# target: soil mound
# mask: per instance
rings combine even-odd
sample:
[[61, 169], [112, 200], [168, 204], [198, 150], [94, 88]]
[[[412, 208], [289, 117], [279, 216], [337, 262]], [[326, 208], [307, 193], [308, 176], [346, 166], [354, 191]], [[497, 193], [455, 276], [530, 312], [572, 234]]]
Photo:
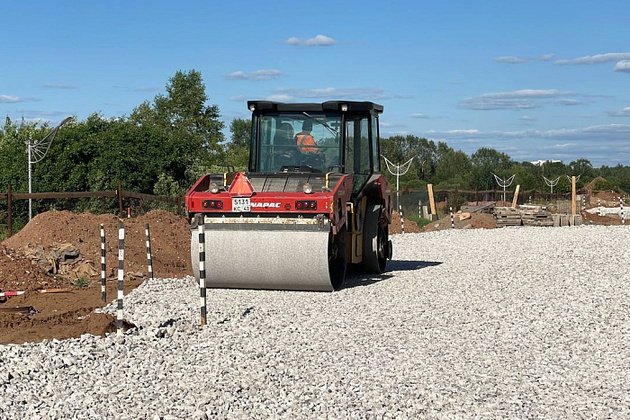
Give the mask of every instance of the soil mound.
[[[389, 227], [389, 234], [398, 234], [402, 233], [401, 221], [400, 214], [394, 210], [392, 213], [392, 222]], [[404, 223], [405, 233], [417, 233], [422, 231], [418, 226], [417, 223], [410, 220], [404, 217]]]
[[[455, 225], [455, 229], [468, 229], [491, 228], [497, 228], [496, 220], [493, 215], [484, 213], [471, 213], [470, 218], [459, 220], [459, 214], [454, 215]], [[450, 215], [446, 215], [439, 220], [429, 223], [424, 227], [423, 231], [427, 232], [432, 231], [448, 229], [452, 229]]]
[[[39, 266], [33, 265], [30, 259], [19, 254], [10, 251], [4, 246], [0, 245], [0, 291], [29, 291], [37, 289], [60, 288], [68, 285], [68, 281], [62, 277], [46, 275]], [[5, 299], [0, 298], [0, 303]]]
[[[50, 211], [37, 215], [19, 232], [1, 244], [15, 252], [11, 253], [20, 257], [44, 254], [49, 255], [51, 251], [70, 245], [78, 249], [81, 261], [95, 270], [86, 269], [81, 271], [83, 275], [94, 280], [100, 276], [100, 224], [104, 225], [106, 237], [106, 246], [107, 256], [106, 261], [108, 278], [117, 276], [118, 262], [118, 225], [120, 220], [125, 224], [125, 273], [128, 278], [146, 276], [147, 268], [145, 238], [145, 225], [150, 224], [151, 240], [154, 275], [158, 277], [181, 277], [192, 273], [190, 258], [190, 232], [186, 219], [166, 211], [155, 210], [136, 218], [120, 219], [112, 215], [96, 215], [88, 213], [77, 214], [67, 211]], [[31, 289], [37, 286], [26, 284], [26, 288]]]

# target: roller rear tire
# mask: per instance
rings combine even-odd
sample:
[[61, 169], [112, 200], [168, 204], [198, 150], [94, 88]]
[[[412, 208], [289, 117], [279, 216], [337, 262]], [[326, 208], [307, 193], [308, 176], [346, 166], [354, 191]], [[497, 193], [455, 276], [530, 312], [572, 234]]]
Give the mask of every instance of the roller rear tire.
[[388, 235], [388, 225], [381, 220], [382, 206], [374, 204], [368, 204], [364, 223], [363, 234], [363, 260], [360, 267], [367, 273], [379, 274], [385, 271], [386, 267], [387, 259], [391, 254], [389, 250], [390, 245]]

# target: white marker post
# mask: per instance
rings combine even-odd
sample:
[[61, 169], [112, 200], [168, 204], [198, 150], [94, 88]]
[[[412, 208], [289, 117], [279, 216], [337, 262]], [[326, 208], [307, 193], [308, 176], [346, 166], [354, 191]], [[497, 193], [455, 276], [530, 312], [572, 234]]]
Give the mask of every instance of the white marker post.
[[455, 229], [455, 225], [453, 211], [452, 207], [453, 206], [449, 207], [451, 221], [452, 229]]
[[101, 298], [103, 302], [106, 302], [106, 242], [104, 225], [102, 223], [100, 226], [101, 252]]
[[153, 271], [152, 258], [151, 245], [150, 228], [149, 224], [146, 224], [145, 227], [146, 249], [147, 256], [147, 260], [148, 278], [152, 280], [154, 279]]
[[199, 276], [200, 298], [201, 324], [202, 326], [206, 325], [207, 321], [206, 294], [206, 271], [205, 264], [206, 260], [205, 247], [205, 226], [203, 218], [202, 219], [198, 226], [199, 242]]
[[125, 229], [123, 223], [119, 223], [119, 241], [118, 264], [118, 274], [117, 297], [117, 335], [123, 335], [123, 316], [124, 274], [124, 251]]

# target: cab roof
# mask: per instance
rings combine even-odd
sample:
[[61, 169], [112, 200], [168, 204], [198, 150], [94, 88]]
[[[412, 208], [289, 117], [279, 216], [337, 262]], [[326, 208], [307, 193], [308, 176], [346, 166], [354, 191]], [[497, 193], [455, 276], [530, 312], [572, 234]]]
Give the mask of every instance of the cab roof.
[[[338, 101], [328, 101], [321, 103], [286, 103], [270, 101], [247, 101], [248, 109], [253, 112], [257, 111], [286, 112], [323, 112], [327, 111], [338, 112], [363, 112], [365, 113], [372, 112], [380, 114], [384, 111], [382, 105], [367, 101], [362, 102], [356, 101]], [[342, 106], [348, 108], [343, 111]]]

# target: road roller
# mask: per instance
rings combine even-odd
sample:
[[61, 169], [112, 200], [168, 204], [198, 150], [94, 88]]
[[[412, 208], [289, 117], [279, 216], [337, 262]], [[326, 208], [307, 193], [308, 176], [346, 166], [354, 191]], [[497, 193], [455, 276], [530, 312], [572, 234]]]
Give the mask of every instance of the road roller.
[[391, 187], [380, 171], [379, 132], [379, 119], [384, 106], [371, 102], [345, 101], [329, 101], [321, 103], [282, 103], [270, 101], [248, 101], [247, 105], [252, 116], [248, 170], [203, 175], [187, 192], [186, 205], [191, 227], [191, 257], [195, 275], [199, 280], [199, 223], [204, 225], [206, 287], [214, 288], [236, 288], [323, 291], [332, 291], [342, 287], [349, 267], [364, 273], [379, 274], [385, 270], [387, 261], [392, 255], [389, 227], [392, 215]]

